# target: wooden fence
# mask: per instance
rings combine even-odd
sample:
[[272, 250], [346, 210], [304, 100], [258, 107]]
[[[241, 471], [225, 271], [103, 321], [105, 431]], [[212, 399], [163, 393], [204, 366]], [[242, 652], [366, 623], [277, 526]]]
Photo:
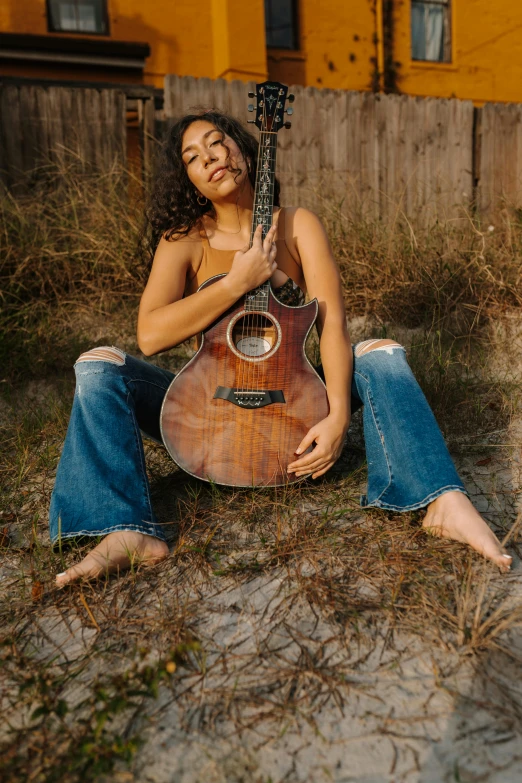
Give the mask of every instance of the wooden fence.
[[475, 164], [477, 175], [477, 206], [482, 214], [493, 216], [500, 209], [522, 209], [522, 104], [486, 104], [483, 108], [476, 111], [475, 144]]
[[[326, 194], [351, 215], [393, 220], [400, 215], [423, 222], [462, 214], [463, 208], [477, 208], [488, 220], [500, 208], [522, 208], [522, 105], [488, 104], [480, 109], [465, 101], [325, 90], [292, 86], [295, 97], [292, 129], [280, 131], [278, 165], [283, 202], [313, 206]], [[119, 89], [14, 83], [0, 80], [0, 183], [14, 189], [37, 166], [60, 162], [68, 153], [104, 172], [119, 164], [130, 166], [140, 147], [140, 166], [147, 168], [154, 152], [154, 100], [149, 88], [135, 86]], [[216, 107], [230, 112], [245, 122], [253, 116], [247, 112], [247, 91], [256, 89], [254, 83], [171, 76], [165, 77], [164, 112], [168, 124], [195, 108]]]
[[[474, 108], [471, 102], [439, 99], [421, 99], [404, 96], [325, 90], [295, 86], [290, 89], [295, 95], [292, 129], [279, 131], [278, 171], [284, 203], [313, 205], [319, 195], [331, 197], [347, 211], [369, 217], [393, 218], [402, 213], [412, 218], [452, 215], [461, 203], [470, 204], [474, 194], [473, 151]], [[167, 76], [165, 83], [165, 116], [175, 119], [198, 106], [213, 106], [230, 111], [244, 121], [251, 117], [247, 110], [246, 91], [255, 89], [254, 83], [229, 82]]]
[[135, 167], [137, 159], [139, 167], [148, 167], [152, 153], [154, 125], [154, 103], [151, 88], [137, 88], [119, 89], [100, 87], [54, 86], [47, 84], [32, 84], [24, 80], [10, 80], [0, 81], [0, 184], [19, 192], [24, 192], [30, 188], [35, 176], [44, 176], [47, 170], [53, 177], [61, 168], [76, 165], [82, 169], [104, 173], [119, 168]]
[[[401, 215], [424, 222], [463, 214], [463, 209], [478, 208], [484, 217], [492, 217], [500, 207], [522, 208], [522, 105], [489, 104], [477, 109], [468, 101], [324, 90], [294, 86], [290, 89], [295, 95], [292, 129], [280, 131], [278, 165], [284, 203], [312, 205], [323, 195], [331, 196], [349, 214], [392, 220]], [[230, 111], [244, 122], [252, 117], [247, 110], [247, 91], [256, 89], [254, 83], [167, 76], [165, 82], [165, 115], [172, 121], [196, 107], [215, 107]]]

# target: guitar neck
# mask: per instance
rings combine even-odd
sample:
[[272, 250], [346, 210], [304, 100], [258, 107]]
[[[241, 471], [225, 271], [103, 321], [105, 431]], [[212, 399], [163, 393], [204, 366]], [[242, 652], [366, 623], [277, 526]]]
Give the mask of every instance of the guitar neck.
[[[263, 131], [260, 134], [259, 149], [254, 196], [253, 215], [250, 239], [250, 246], [252, 246], [255, 231], [258, 225], [262, 224], [262, 234], [263, 240], [272, 226], [273, 218], [277, 140], [277, 133], [273, 132]], [[245, 309], [266, 311], [268, 307], [270, 282], [268, 281], [246, 295]]]
[[259, 224], [263, 224], [263, 239], [271, 226], [274, 203], [275, 176], [277, 145], [277, 133], [263, 131], [260, 135], [259, 150], [257, 166], [252, 225], [250, 240], [250, 245], [252, 245], [254, 233]]

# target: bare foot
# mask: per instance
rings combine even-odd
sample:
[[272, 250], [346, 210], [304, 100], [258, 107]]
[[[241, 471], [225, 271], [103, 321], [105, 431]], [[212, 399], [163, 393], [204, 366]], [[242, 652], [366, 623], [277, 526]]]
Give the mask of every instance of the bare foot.
[[423, 527], [433, 534], [467, 544], [485, 557], [493, 562], [504, 572], [509, 571], [512, 561], [512, 557], [506, 554], [495, 535], [464, 493], [456, 491], [449, 491], [440, 496], [430, 504], [423, 522]]
[[132, 565], [142, 564], [149, 565], [156, 564], [168, 556], [169, 550], [165, 542], [155, 537], [137, 532], [131, 531], [118, 531], [109, 534], [79, 563], [56, 576], [56, 585], [62, 586], [78, 579], [93, 579], [108, 573], [127, 569]]

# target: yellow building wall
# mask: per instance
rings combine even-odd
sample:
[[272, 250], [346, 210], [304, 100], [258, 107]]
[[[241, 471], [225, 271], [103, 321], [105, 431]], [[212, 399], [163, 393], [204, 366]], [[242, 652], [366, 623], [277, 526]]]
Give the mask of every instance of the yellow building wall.
[[297, 53], [279, 49], [269, 49], [267, 58], [270, 77], [286, 83], [335, 89], [366, 90], [371, 88], [372, 77], [376, 66], [377, 48], [374, 38], [376, 27], [376, 0], [300, 0], [298, 4], [300, 49]]
[[[202, 77], [251, 80], [263, 81], [267, 76], [264, 31], [264, 0], [249, 0], [248, 5], [240, 0], [127, 0], [108, 0], [109, 36], [83, 36], [90, 39], [115, 40], [149, 43], [152, 56], [147, 60], [143, 76], [136, 74], [136, 79], [145, 84], [162, 87], [165, 73]], [[68, 37], [62, 33], [48, 33], [45, 0], [3, 0], [0, 11], [0, 32], [20, 33]], [[39, 77], [56, 77], [57, 68], [53, 66], [38, 66]], [[82, 75], [74, 74], [78, 79], [101, 78], [99, 69], [93, 69], [92, 74], [84, 70]], [[21, 65], [12, 64], [7, 68], [2, 63], [0, 72], [16, 72], [24, 76]], [[112, 79], [110, 67], [101, 71], [106, 82]], [[82, 37], [75, 32], [72, 37]], [[35, 76], [34, 68], [28, 70]], [[60, 78], [65, 78], [62, 68]]]
[[408, 94], [470, 99], [478, 103], [489, 101], [510, 102], [522, 102], [522, 3], [511, 0], [452, 0], [452, 63], [439, 63], [417, 62], [411, 60], [410, 0], [397, 0], [395, 19], [395, 57], [400, 64], [398, 85], [401, 92]]
[[[400, 92], [413, 95], [470, 99], [478, 103], [487, 101], [522, 102], [522, 2], [505, 0], [452, 0], [452, 63], [417, 62], [411, 60], [410, 0], [394, 0], [393, 59], [399, 63], [397, 85]], [[376, 63], [381, 73], [381, 88], [383, 60], [382, 0], [299, 0], [300, 48], [298, 52], [268, 49], [268, 67], [270, 76], [284, 82], [337, 89], [366, 90], [375, 86]]]
[[[286, 83], [337, 89], [367, 90], [383, 84], [375, 75], [383, 66], [382, 0], [298, 0], [300, 49], [296, 52], [272, 49], [266, 50], [264, 28], [264, 0], [123, 0], [108, 0], [109, 36], [84, 36], [90, 39], [98, 38], [148, 43], [152, 51], [143, 71], [118, 72], [106, 67], [79, 67], [1, 60], [0, 73], [47, 77], [131, 81], [162, 87], [165, 74], [264, 80], [267, 75]], [[487, 101], [522, 102], [522, 3], [509, 0], [452, 0], [452, 63], [415, 62], [411, 60], [410, 0], [393, 0], [393, 59], [399, 63], [397, 87], [405, 94], [473, 99], [477, 104]], [[0, 32], [47, 35], [46, 0], [0, 0]], [[49, 33], [60, 38], [67, 35]]]

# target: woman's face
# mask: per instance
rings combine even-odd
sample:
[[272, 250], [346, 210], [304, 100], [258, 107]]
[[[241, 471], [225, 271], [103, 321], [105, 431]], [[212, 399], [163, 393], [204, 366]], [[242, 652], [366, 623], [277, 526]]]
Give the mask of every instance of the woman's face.
[[[184, 133], [182, 140], [182, 156], [189, 178], [194, 185], [196, 191], [212, 201], [224, 199], [239, 188], [248, 175], [246, 164], [238, 146], [234, 140], [226, 134], [224, 139], [222, 133], [206, 120], [201, 120], [191, 124]], [[238, 168], [242, 170], [241, 174], [237, 175]]]

